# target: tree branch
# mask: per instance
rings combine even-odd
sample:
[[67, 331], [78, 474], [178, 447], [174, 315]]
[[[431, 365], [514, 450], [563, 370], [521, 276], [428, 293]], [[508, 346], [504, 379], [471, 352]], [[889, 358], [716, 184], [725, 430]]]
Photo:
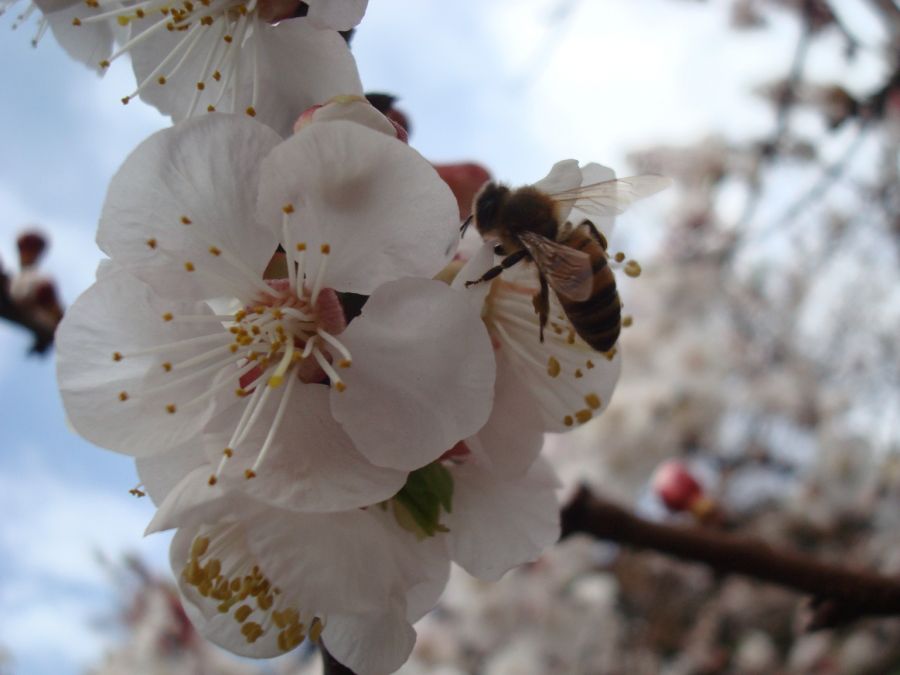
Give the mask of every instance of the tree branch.
[[822, 562], [798, 552], [775, 550], [763, 541], [699, 527], [667, 525], [644, 520], [582, 487], [561, 513], [563, 538], [579, 532], [628, 546], [653, 550], [689, 561], [704, 563], [721, 574], [741, 574], [813, 595], [815, 608], [821, 614], [813, 619], [811, 628], [818, 628], [864, 616], [885, 616], [900, 615], [900, 580], [882, 576], [875, 573]]
[[20, 326], [31, 332], [34, 339], [30, 352], [39, 354], [43, 354], [49, 350], [54, 340], [54, 331], [17, 306], [9, 295], [7, 283], [8, 278], [0, 269], [0, 317]]

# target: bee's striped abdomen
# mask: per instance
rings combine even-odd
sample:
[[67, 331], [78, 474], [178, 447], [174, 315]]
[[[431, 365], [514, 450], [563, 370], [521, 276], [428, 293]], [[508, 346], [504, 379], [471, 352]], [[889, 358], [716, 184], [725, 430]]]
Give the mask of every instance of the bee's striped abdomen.
[[573, 301], [560, 295], [557, 297], [578, 335], [593, 348], [602, 352], [609, 351], [615, 344], [621, 329], [621, 304], [616, 287], [614, 275], [608, 264], [605, 251], [597, 241], [582, 231], [577, 230], [565, 241], [570, 247], [583, 251], [591, 257], [593, 276], [592, 290], [589, 299], [582, 301]]

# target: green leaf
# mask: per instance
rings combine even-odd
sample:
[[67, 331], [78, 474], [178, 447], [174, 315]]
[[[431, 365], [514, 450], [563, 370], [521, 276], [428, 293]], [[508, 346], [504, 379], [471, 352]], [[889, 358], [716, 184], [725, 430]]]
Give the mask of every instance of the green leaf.
[[451, 472], [438, 461], [410, 473], [404, 486], [394, 497], [394, 511], [398, 524], [407, 529], [427, 537], [433, 536], [439, 532], [445, 532], [449, 530], [439, 522], [442, 510], [448, 513], [452, 512], [453, 480]]

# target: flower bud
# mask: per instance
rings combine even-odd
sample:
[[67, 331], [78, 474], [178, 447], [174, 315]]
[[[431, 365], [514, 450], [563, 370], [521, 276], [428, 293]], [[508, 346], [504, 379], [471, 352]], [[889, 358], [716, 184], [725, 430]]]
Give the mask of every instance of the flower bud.
[[35, 264], [47, 247], [47, 241], [45, 236], [40, 232], [33, 230], [26, 230], [17, 237], [17, 245], [19, 253], [20, 263], [22, 268], [28, 267]]
[[481, 165], [470, 162], [451, 164], [435, 164], [434, 166], [440, 176], [450, 187], [458, 203], [461, 221], [468, 218], [471, 213], [474, 198], [483, 185], [491, 179], [490, 173]]
[[665, 505], [670, 512], [680, 512], [692, 510], [695, 503], [704, 496], [704, 492], [702, 486], [692, 475], [684, 464], [677, 460], [669, 460], [659, 465], [654, 473], [651, 483], [653, 492]]

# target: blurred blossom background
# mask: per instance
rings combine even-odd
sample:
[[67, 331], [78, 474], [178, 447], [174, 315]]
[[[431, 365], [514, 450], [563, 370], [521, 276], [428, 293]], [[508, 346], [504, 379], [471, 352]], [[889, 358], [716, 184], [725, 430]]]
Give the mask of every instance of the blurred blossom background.
[[[564, 477], [563, 501], [579, 481], [648, 517], [725, 527], [784, 546], [891, 574], [900, 574], [900, 351], [900, 165], [900, 7], [895, 0], [493, 0], [463, 3], [373, 0], [351, 44], [367, 90], [395, 94], [411, 122], [411, 144], [435, 163], [476, 162], [512, 186], [538, 180], [556, 160], [572, 157], [613, 166], [619, 175], [650, 172], [672, 176], [676, 187], [632, 209], [620, 220], [610, 248], [640, 259], [644, 272], [636, 281], [620, 276], [619, 289], [633, 325], [623, 331], [624, 372], [609, 412], [570, 435], [547, 438], [547, 451]], [[4, 321], [0, 330], [0, 645], [0, 674], [315, 672], [320, 667], [307, 651], [270, 663], [242, 662], [201, 642], [186, 622], [168, 580], [167, 535], [140, 538], [153, 507], [127, 492], [137, 481], [131, 460], [91, 447], [68, 430], [56, 388], [52, 354], [28, 356], [30, 334]], [[803, 598], [744, 578], [715, 576], [702, 567], [575, 537], [492, 586], [455, 574], [440, 606], [420, 623], [417, 649], [402, 673], [513, 675], [537, 673], [888, 673], [900, 670], [900, 621], [867, 619], [836, 630], [802, 632]], [[144, 104], [118, 102], [134, 88], [129, 65], [117, 62], [103, 80], [65, 56], [49, 34], [32, 50], [33, 21], [12, 30], [17, 6], [0, 19], [0, 64], [0, 264], [10, 278], [17, 275], [16, 236], [37, 228], [50, 243], [39, 270], [55, 281], [59, 302], [66, 307], [90, 284], [100, 255], [92, 239], [107, 183], [130, 149], [169, 122]], [[652, 477], [660, 464], [675, 457], [692, 478], [707, 507], [673, 504]]]

